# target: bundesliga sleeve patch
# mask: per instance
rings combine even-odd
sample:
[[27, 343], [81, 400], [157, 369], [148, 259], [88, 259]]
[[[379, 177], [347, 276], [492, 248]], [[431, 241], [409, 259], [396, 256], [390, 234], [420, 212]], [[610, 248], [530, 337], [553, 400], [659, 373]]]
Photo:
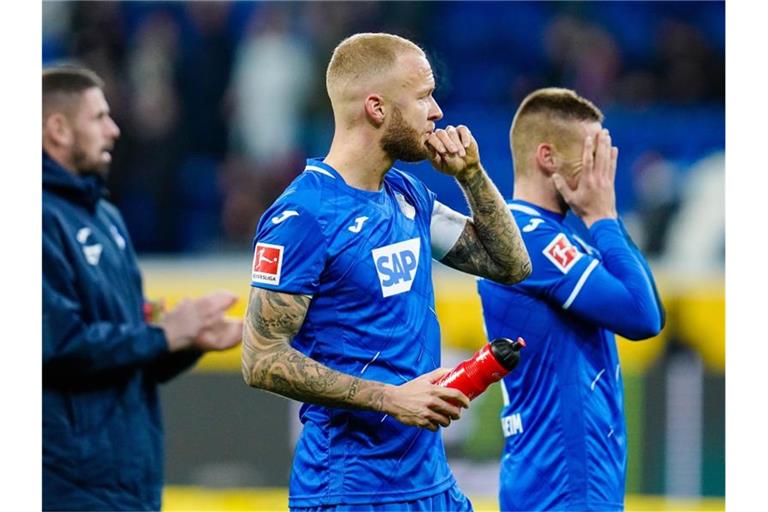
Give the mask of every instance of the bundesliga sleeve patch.
[[563, 233], [559, 233], [543, 250], [543, 254], [564, 274], [568, 272], [583, 255], [575, 246], [571, 244], [567, 237]]
[[274, 285], [279, 285], [280, 281], [282, 261], [284, 246], [262, 243], [257, 243], [254, 252], [252, 267], [252, 282]]

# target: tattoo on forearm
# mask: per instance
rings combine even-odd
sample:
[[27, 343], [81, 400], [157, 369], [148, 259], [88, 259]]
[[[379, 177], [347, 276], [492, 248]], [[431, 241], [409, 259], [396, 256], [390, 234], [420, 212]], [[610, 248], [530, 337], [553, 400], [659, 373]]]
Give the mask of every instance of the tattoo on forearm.
[[347, 395], [347, 400], [349, 400], [353, 399], [356, 394], [357, 394], [359, 386], [359, 379], [354, 379], [349, 389], [349, 391]]
[[243, 341], [242, 370], [244, 378], [249, 385], [267, 390], [296, 400], [333, 406], [365, 408], [379, 411], [383, 410], [384, 392], [385, 386], [380, 383], [359, 379], [331, 369], [304, 355], [290, 346], [289, 342], [301, 327], [310, 303], [310, 297], [270, 291], [252, 287], [244, 326]]
[[473, 218], [466, 224], [464, 231], [455, 245], [443, 259], [443, 262], [455, 268], [506, 283], [516, 283], [526, 278], [531, 273], [531, 263], [519, 230], [502, 197], [485, 172], [482, 170], [471, 175], [460, 183], [469, 203]]

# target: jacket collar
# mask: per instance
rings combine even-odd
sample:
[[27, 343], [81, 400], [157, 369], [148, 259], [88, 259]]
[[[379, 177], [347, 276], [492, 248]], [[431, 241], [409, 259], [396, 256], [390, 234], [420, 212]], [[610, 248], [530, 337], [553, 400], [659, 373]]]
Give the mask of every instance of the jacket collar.
[[67, 170], [43, 151], [42, 160], [42, 173], [43, 189], [93, 210], [98, 202], [106, 194], [105, 181], [101, 176], [97, 175], [78, 176]]

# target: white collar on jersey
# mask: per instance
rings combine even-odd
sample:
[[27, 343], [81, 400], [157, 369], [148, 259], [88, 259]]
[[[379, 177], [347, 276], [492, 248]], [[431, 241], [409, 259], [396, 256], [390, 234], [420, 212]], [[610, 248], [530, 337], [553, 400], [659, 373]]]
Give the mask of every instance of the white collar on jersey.
[[512, 203], [507, 205], [510, 210], [519, 211], [530, 215], [537, 216], [541, 216], [541, 214], [536, 210], [530, 207], [524, 205]]
[[318, 166], [312, 165], [306, 165], [305, 167], [305, 171], [312, 171], [317, 172], [332, 178], [335, 179], [337, 178], [331, 173], [325, 169], [322, 168]]

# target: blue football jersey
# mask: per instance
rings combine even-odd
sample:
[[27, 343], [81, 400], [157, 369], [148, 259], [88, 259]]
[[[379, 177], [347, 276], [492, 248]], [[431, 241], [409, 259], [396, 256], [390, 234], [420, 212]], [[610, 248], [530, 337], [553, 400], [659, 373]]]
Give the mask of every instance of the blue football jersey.
[[[623, 412], [623, 385], [614, 334], [598, 321], [599, 314], [622, 317], [622, 312], [604, 309], [594, 301], [610, 303], [609, 289], [601, 287], [602, 279], [611, 287], [616, 280], [604, 267], [604, 256], [592, 239], [583, 240], [563, 223], [565, 217], [522, 201], [512, 201], [510, 207], [531, 257], [532, 271], [530, 278], [509, 287], [487, 280], [477, 281], [488, 338], [522, 336], [527, 342], [519, 366], [501, 382], [504, 401], [501, 418], [505, 442], [501, 463], [500, 502], [501, 510], [615, 510], [623, 508], [627, 445]], [[596, 223], [590, 232], [604, 230], [605, 245], [616, 244], [618, 257], [626, 259], [643, 293], [652, 301], [654, 290], [652, 281], [635, 255], [618, 242], [624, 243], [617, 220], [605, 220]], [[651, 321], [658, 325], [658, 311], [654, 302], [649, 308]]]
[[[289, 293], [313, 296], [304, 323], [291, 343], [298, 351], [335, 370], [371, 380], [399, 385], [440, 366], [440, 331], [435, 311], [431, 271], [430, 223], [436, 196], [420, 181], [394, 168], [386, 174], [380, 192], [364, 191], [350, 187], [333, 168], [318, 160], [309, 160], [305, 169], [262, 216], [254, 242], [252, 286]], [[405, 425], [382, 413], [304, 404], [299, 412], [303, 429], [295, 450], [289, 493], [290, 507], [308, 507], [324, 505], [382, 503], [416, 499], [440, 493], [453, 485], [454, 479], [448, 467], [440, 433]]]

